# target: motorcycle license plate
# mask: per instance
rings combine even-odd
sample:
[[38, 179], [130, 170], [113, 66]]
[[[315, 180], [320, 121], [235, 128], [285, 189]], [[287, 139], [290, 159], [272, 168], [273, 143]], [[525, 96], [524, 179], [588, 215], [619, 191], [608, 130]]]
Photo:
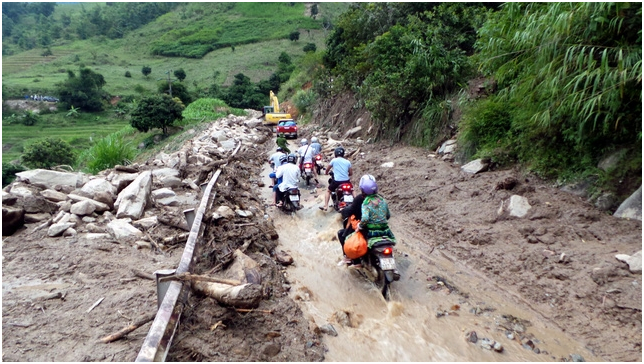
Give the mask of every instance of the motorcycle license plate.
[[396, 268], [395, 259], [393, 258], [380, 258], [380, 266], [382, 270], [392, 270]]
[[297, 195], [289, 195], [290, 201], [299, 201], [299, 196]]
[[346, 203], [350, 203], [354, 201], [354, 197], [351, 195], [346, 195], [344, 196], [344, 200]]
[[305, 168], [305, 172], [307, 173], [311, 173], [312, 170], [309, 168]]

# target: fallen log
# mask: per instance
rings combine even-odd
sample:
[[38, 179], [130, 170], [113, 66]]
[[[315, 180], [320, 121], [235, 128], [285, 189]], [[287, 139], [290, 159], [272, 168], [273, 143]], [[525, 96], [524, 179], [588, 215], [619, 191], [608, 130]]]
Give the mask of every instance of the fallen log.
[[246, 284], [234, 286], [220, 283], [200, 282], [195, 282], [192, 287], [199, 292], [213, 298], [220, 303], [238, 308], [257, 308], [262, 297], [262, 289], [261, 285], [248, 283]]
[[181, 273], [176, 275], [160, 278], [159, 282], [171, 281], [174, 280], [194, 282], [207, 282], [220, 283], [228, 285], [237, 286], [242, 284], [242, 282], [235, 280], [226, 279], [201, 275], [192, 274], [188, 273]]
[[146, 273], [140, 271], [135, 269], [131, 269], [131, 272], [136, 276], [140, 278], [152, 280], [154, 280], [156, 279], [154, 275]]
[[162, 240], [164, 245], [173, 245], [177, 244], [184, 243], [188, 240], [189, 234], [190, 233], [182, 233], [180, 234], [179, 234], [163, 238]]
[[108, 343], [122, 338], [126, 335], [147, 323], [155, 319], [156, 313], [150, 314], [141, 318], [137, 321], [131, 324], [117, 332], [104, 337], [99, 340], [99, 342]]

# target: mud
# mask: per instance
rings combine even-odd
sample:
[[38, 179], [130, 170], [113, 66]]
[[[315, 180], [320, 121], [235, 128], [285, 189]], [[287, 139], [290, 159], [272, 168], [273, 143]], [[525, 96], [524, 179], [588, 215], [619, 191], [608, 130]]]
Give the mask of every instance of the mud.
[[[630, 273], [627, 266], [614, 258], [615, 254], [632, 254], [641, 249], [641, 222], [618, 219], [600, 212], [579, 197], [563, 192], [532, 176], [513, 169], [466, 175], [456, 165], [431, 156], [427, 150], [347, 141], [347, 150], [353, 152], [354, 182], [364, 173], [374, 174], [392, 212], [391, 227], [398, 239], [396, 257], [403, 278], [392, 285], [392, 302], [386, 302], [370, 284], [339, 266], [340, 246], [334, 236], [341, 225], [337, 213], [319, 211], [324, 189], [303, 190], [304, 209], [290, 217], [268, 206], [270, 195], [265, 159], [272, 144], [243, 152], [229, 163], [216, 186], [215, 208], [221, 205], [251, 211], [254, 216], [224, 220], [206, 216], [207, 229], [196, 257], [195, 274], [210, 274], [225, 270], [235, 249], [241, 249], [258, 264], [264, 298], [257, 309], [247, 313], [221, 306], [209, 297], [191, 294], [167, 360], [171, 361], [545, 361], [572, 360], [572, 353], [590, 361], [641, 361], [641, 274]], [[47, 238], [44, 232], [30, 233], [35, 224], [27, 224], [27, 228], [3, 240], [2, 253], [3, 295], [3, 361], [133, 361], [150, 327], [148, 323], [117, 342], [96, 345], [97, 340], [156, 310], [157, 300], [155, 282], [134, 276], [131, 269], [148, 272], [176, 267], [184, 243], [177, 243], [161, 251], [153, 251], [114, 241], [88, 241], [72, 238]], [[514, 194], [526, 197], [533, 207], [526, 217], [519, 219], [496, 213], [501, 203]], [[184, 233], [184, 229], [162, 225], [151, 234], [157, 239]], [[501, 353], [479, 347], [481, 338], [488, 338], [504, 345]], [[285, 268], [277, 262], [278, 250], [292, 255], [294, 264]], [[331, 324], [339, 336], [323, 334], [321, 327]], [[194, 196], [183, 199], [185, 208], [196, 207]], [[474, 330], [479, 340], [476, 344], [466, 341]], [[301, 137], [312, 137], [311, 129], [303, 128]], [[87, 312], [100, 298], [105, 298], [97, 307]], [[384, 162], [394, 162], [391, 168], [381, 167]]]

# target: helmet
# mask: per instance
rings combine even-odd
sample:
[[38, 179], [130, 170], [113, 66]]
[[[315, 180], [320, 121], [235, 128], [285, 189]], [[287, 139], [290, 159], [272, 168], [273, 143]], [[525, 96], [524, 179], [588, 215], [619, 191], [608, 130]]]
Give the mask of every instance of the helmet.
[[306, 138], [305, 138], [301, 140], [301, 145], [303, 146], [308, 144], [308, 142]]
[[336, 149], [335, 147], [334, 153], [335, 157], [344, 157], [345, 151], [346, 150], [342, 147], [337, 147]]
[[312, 137], [311, 139], [311, 143], [316, 143], [318, 142], [318, 138], [316, 137]]
[[280, 165], [281, 165], [287, 162], [287, 156], [285, 155], [281, 155], [279, 158]]
[[279, 147], [275, 150], [278, 152], [282, 152], [283, 150], [283, 148], [281, 147]]
[[289, 154], [287, 157], [287, 162], [290, 163], [295, 164], [297, 160], [297, 158], [295, 154]]
[[360, 178], [359, 186], [363, 194], [368, 195], [374, 194], [377, 193], [378, 189], [375, 178], [371, 175], [365, 175]]

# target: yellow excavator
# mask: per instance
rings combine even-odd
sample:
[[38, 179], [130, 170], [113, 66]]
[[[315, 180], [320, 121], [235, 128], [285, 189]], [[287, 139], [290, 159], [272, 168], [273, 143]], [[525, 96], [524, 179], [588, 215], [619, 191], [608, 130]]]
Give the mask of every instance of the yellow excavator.
[[287, 113], [280, 112], [279, 102], [276, 96], [271, 89], [269, 96], [270, 100], [270, 106], [263, 106], [263, 118], [262, 125], [277, 125], [279, 120], [284, 119], [291, 119], [291, 115]]

